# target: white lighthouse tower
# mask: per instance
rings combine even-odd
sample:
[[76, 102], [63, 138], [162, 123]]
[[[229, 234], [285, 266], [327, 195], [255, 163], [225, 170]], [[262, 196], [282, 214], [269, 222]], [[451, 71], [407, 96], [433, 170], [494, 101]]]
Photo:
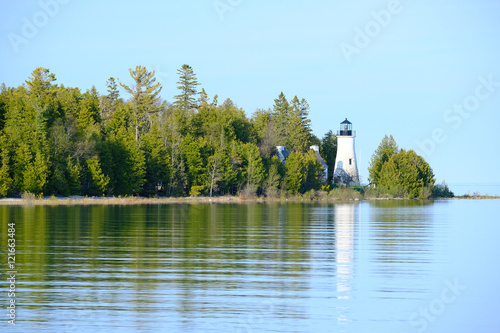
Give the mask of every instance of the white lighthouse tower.
[[355, 139], [356, 133], [352, 129], [352, 123], [347, 120], [347, 117], [340, 125], [340, 129], [337, 133], [337, 152], [334, 173], [334, 182], [338, 184], [353, 185], [359, 185], [360, 182], [355, 153]]

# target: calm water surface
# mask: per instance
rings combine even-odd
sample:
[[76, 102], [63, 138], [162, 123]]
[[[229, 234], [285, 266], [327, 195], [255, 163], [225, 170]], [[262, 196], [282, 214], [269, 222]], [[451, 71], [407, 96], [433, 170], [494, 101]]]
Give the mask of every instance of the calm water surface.
[[[3, 270], [1, 332], [348, 332], [500, 332], [500, 221], [498, 217], [499, 200], [450, 200], [446, 201], [390, 201], [328, 204], [250, 204], [246, 205], [214, 204], [121, 206], [31, 207], [0, 207]], [[16, 327], [7, 324], [7, 223], [16, 223]]]

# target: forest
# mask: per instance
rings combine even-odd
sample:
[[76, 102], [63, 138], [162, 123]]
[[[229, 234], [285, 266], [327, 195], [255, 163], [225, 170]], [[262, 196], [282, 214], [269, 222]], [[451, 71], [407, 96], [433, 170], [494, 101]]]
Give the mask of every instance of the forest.
[[[107, 82], [107, 94], [101, 95], [94, 87], [86, 92], [54, 83], [57, 77], [46, 68], [36, 68], [22, 86], [15, 88], [1, 86], [0, 97], [0, 196], [18, 196], [26, 192], [39, 196], [44, 195], [68, 196], [73, 195], [100, 196], [104, 195], [179, 196], [206, 196], [235, 195], [241, 193], [274, 197], [287, 193], [296, 194], [320, 188], [318, 173], [321, 167], [309, 148], [311, 144], [317, 144], [331, 169], [329, 176], [331, 180], [336, 152], [336, 139], [332, 132], [327, 133], [321, 141], [312, 134], [308, 117], [309, 107], [306, 100], [295, 97], [289, 101], [282, 92], [275, 100], [272, 109], [255, 111], [249, 120], [245, 112], [229, 99], [219, 103], [217, 95], [210, 99], [204, 89], [198, 90], [199, 83], [192, 68], [184, 64], [178, 71], [178, 93], [170, 103], [159, 98], [162, 87], [156, 80], [154, 72], [140, 66], [130, 70], [130, 78], [124, 81], [111, 77]], [[284, 145], [292, 153], [284, 165], [276, 155], [276, 145]]]
[[[273, 108], [256, 110], [250, 118], [230, 98], [219, 104], [217, 95], [210, 99], [204, 89], [198, 90], [199, 83], [193, 69], [187, 64], [178, 69], [177, 93], [169, 103], [159, 97], [163, 87], [155, 79], [155, 73], [142, 66], [129, 70], [131, 76], [124, 81], [112, 77], [106, 82], [107, 93], [102, 95], [93, 87], [84, 93], [79, 89], [56, 84], [56, 75], [45, 68], [36, 68], [22, 86], [13, 88], [0, 85], [0, 197], [18, 197], [23, 194], [65, 196], [128, 196], [165, 197], [235, 195], [275, 197], [292, 196], [321, 190], [327, 193], [331, 190], [337, 146], [336, 136], [330, 131], [320, 139], [312, 133], [307, 100], [295, 96], [290, 100], [282, 93], [274, 100]], [[381, 188], [409, 196], [424, 196], [435, 189], [432, 171], [426, 162], [415, 158], [416, 154], [411, 151], [400, 154], [395, 143], [389, 142], [389, 153], [374, 153], [370, 170], [370, 180]], [[320, 183], [321, 166], [310, 147], [317, 144], [328, 167], [327, 183]], [[276, 148], [282, 144], [291, 153], [284, 163], [278, 158]], [[418, 170], [413, 179], [403, 179], [399, 176], [408, 174], [408, 163]], [[378, 150], [384, 150], [385, 137]], [[382, 168], [389, 161], [390, 167]]]

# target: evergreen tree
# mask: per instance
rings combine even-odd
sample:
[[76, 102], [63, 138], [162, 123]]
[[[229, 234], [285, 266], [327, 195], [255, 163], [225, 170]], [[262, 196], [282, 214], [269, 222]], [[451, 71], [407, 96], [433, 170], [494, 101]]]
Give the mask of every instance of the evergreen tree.
[[289, 192], [294, 195], [297, 194], [303, 185], [303, 183], [306, 179], [306, 170], [307, 162], [301, 152], [292, 152], [288, 157], [285, 163], [286, 173], [286, 185]]
[[321, 141], [320, 148], [320, 154], [323, 158], [328, 167], [327, 184], [333, 184], [333, 175], [335, 167], [335, 163], [337, 151], [337, 139], [336, 137], [330, 129], [325, 135]]
[[247, 143], [240, 146], [241, 155], [243, 158], [243, 176], [245, 180], [245, 185], [249, 191], [254, 192], [250, 194], [256, 195], [256, 192], [260, 187], [264, 179], [264, 167], [260, 153], [258, 148], [255, 144], [251, 143]]
[[106, 83], [108, 94], [102, 97], [100, 107], [101, 105], [101, 118], [103, 122], [107, 122], [111, 118], [111, 114], [115, 111], [120, 101], [119, 98], [119, 93], [117, 85], [115, 78], [110, 77]]
[[[273, 110], [257, 110], [249, 121], [242, 109], [228, 98], [219, 106], [217, 94], [210, 102], [205, 91], [196, 99], [198, 81], [191, 67], [184, 65], [179, 71], [178, 87], [181, 91], [173, 104], [161, 103], [159, 95], [162, 86], [155, 81], [154, 73], [141, 66], [129, 71], [134, 82], [130, 87], [119, 83], [132, 96], [125, 102], [120, 99], [115, 78], [110, 78], [107, 83], [108, 94], [100, 97], [95, 87], [82, 94], [79, 89], [54, 85], [55, 75], [45, 68], [37, 68], [25, 84], [16, 88], [0, 87], [0, 196], [17, 195], [26, 191], [36, 194], [131, 195], [220, 195], [241, 193], [252, 196], [258, 193], [274, 197], [285, 191], [295, 194], [319, 188], [319, 173], [322, 169], [315, 156], [309, 149], [311, 143], [320, 145], [320, 152], [328, 164], [330, 182], [335, 165], [336, 138], [330, 130], [321, 141], [311, 133], [308, 102], [295, 96], [289, 103], [282, 92], [274, 102]], [[430, 193], [447, 193], [445, 186], [433, 188], [434, 176], [428, 164], [413, 152], [399, 151], [394, 139], [386, 136], [372, 158], [370, 178], [373, 182], [409, 196], [425, 197]], [[276, 145], [283, 145], [292, 152], [284, 165], [275, 155]]]
[[8, 103], [8, 99], [10, 94], [10, 92], [6, 87], [4, 83], [3, 82], [0, 88], [0, 132], [2, 131], [5, 125], [5, 116], [7, 112]]
[[324, 171], [321, 164], [318, 160], [315, 154], [311, 149], [305, 155], [305, 178], [301, 188], [301, 192], [305, 192], [311, 190], [318, 190], [320, 187], [320, 173]]
[[171, 172], [170, 156], [165, 142], [162, 138], [160, 131], [158, 119], [153, 122], [152, 127], [148, 133], [143, 136], [142, 146], [145, 157], [145, 164], [146, 172], [145, 176], [146, 182], [143, 188], [143, 194], [148, 196], [155, 195], [165, 195], [166, 193]]
[[81, 105], [79, 114], [78, 119], [79, 126], [82, 131], [87, 132], [92, 131], [92, 133], [100, 133], [100, 128], [99, 123], [102, 121], [100, 116], [101, 112], [99, 104], [99, 96], [94, 85], [91, 90], [84, 94], [80, 104]]
[[275, 138], [274, 146], [279, 145], [283, 145], [291, 151], [297, 151], [306, 152], [309, 148], [311, 142], [312, 134], [310, 127], [310, 120], [308, 119], [309, 109], [309, 105], [305, 99], [300, 100], [296, 95], [290, 103], [289, 103], [282, 91], [279, 96], [275, 101], [273, 110], [271, 120], [274, 125]]
[[0, 197], [6, 197], [10, 192], [13, 181], [10, 175], [10, 165], [9, 167], [10, 157], [5, 142], [6, 140], [4, 136], [0, 136]]
[[101, 165], [104, 174], [110, 176], [108, 190], [111, 194], [118, 195], [135, 195], [140, 193], [145, 182], [145, 175], [146, 173], [144, 152], [140, 149], [135, 140], [135, 120], [130, 106], [127, 105], [122, 107], [118, 107], [112, 116], [107, 127], [107, 138], [100, 149], [104, 160]]
[[28, 94], [31, 101], [41, 109], [41, 115], [47, 123], [47, 127], [50, 127], [53, 122], [56, 119], [61, 116], [61, 111], [55, 98], [58, 86], [51, 84], [56, 80], [55, 75], [45, 68], [39, 67], [32, 72], [32, 76], [26, 81], [25, 81], [28, 88]]
[[50, 70], [42, 67], [39, 67], [32, 72], [32, 76], [27, 80], [25, 81], [28, 87], [29, 92], [34, 96], [38, 97], [42, 97], [42, 95], [49, 93], [52, 89], [52, 82], [56, 81], [55, 74], [51, 73], [50, 74]]
[[308, 119], [309, 109], [309, 105], [305, 99], [299, 100], [296, 95], [290, 104], [289, 115], [286, 125], [285, 134], [286, 132], [286, 146], [293, 151], [300, 151], [305, 152], [309, 150], [312, 133], [310, 127], [310, 120]]
[[133, 114], [133, 118], [135, 133], [135, 141], [138, 143], [141, 129], [145, 126], [148, 119], [148, 116], [158, 111], [162, 105], [158, 105], [160, 99], [159, 94], [162, 89], [161, 85], [158, 81], [156, 84], [155, 71], [149, 72], [144, 66], [136, 66], [136, 70], [129, 69], [130, 74], [135, 83], [130, 87], [120, 82], [120, 84], [125, 90], [127, 92], [132, 95], [131, 104], [131, 109]]
[[369, 167], [369, 181], [374, 184], [379, 184], [381, 170], [384, 164], [388, 161], [390, 157], [398, 152], [398, 147], [392, 135], [391, 134], [389, 138], [386, 134], [380, 144], [376, 150], [372, 155]]
[[198, 107], [195, 96], [197, 95], [197, 90], [196, 86], [199, 85], [195, 74], [190, 65], [184, 64], [181, 68], [177, 70], [178, 76], [179, 74], [179, 79], [177, 88], [180, 90], [180, 94], [175, 96], [174, 106], [183, 111], [184, 115], [194, 110]]
[[267, 197], [275, 198], [278, 194], [278, 188], [281, 181], [282, 175], [284, 172], [282, 163], [277, 156], [272, 156], [268, 163], [268, 168], [267, 177], [264, 183], [264, 192]]
[[195, 196], [200, 195], [198, 194], [204, 190], [204, 184], [206, 184], [206, 179], [205, 168], [206, 162], [203, 160], [201, 152], [204, 148], [204, 144], [203, 139], [196, 139], [190, 136], [188, 136], [182, 139], [182, 150], [184, 154], [188, 185], [190, 195]]
[[398, 153], [391, 155], [388, 161], [384, 163], [379, 174], [379, 185], [392, 191], [396, 194], [406, 196], [411, 198], [418, 197], [422, 197], [431, 196], [435, 181], [433, 171], [426, 161], [412, 150], [407, 151], [402, 148]]
[[5, 135], [6, 141], [4, 148], [8, 151], [11, 158], [10, 162], [12, 167], [11, 171], [13, 180], [11, 193], [16, 193], [28, 191], [36, 194], [40, 194], [44, 191], [49, 175], [49, 148], [47, 140], [47, 105], [37, 96], [29, 93], [25, 88], [21, 86], [13, 91], [9, 99], [9, 106], [7, 109], [5, 126], [3, 130]]
[[272, 116], [272, 120], [275, 125], [276, 139], [276, 145], [286, 145], [287, 131], [287, 124], [289, 120], [289, 104], [283, 92], [282, 91], [275, 101], [273, 108]]
[[108, 189], [108, 185], [110, 181], [110, 177], [104, 174], [101, 167], [101, 164], [98, 157], [97, 156], [86, 160], [87, 167], [88, 171], [88, 179], [87, 188], [88, 194], [93, 195], [104, 195]]

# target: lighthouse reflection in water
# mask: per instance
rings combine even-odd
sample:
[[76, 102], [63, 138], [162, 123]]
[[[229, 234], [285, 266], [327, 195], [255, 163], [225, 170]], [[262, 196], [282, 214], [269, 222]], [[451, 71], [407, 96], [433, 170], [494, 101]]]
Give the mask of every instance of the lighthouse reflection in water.
[[336, 235], [335, 240], [337, 271], [337, 290], [339, 293], [338, 299], [348, 299], [351, 297], [350, 292], [352, 291], [350, 281], [353, 277], [354, 242], [354, 231], [356, 206], [352, 204], [338, 204], [334, 206], [335, 212], [335, 229]]
[[340, 324], [347, 324], [353, 320], [349, 315], [350, 311], [349, 301], [352, 297], [353, 288], [354, 266], [355, 236], [355, 229], [357, 218], [357, 209], [358, 205], [352, 204], [337, 204], [333, 206], [334, 212], [335, 234], [336, 270], [336, 292], [339, 303], [337, 307], [337, 322]]

